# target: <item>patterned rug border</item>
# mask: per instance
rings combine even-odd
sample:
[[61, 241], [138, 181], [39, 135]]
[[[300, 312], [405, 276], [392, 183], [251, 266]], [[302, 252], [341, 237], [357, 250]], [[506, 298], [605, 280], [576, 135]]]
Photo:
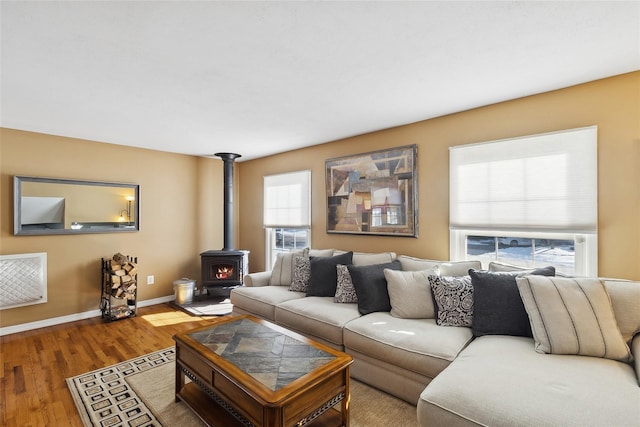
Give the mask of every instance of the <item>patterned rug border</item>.
[[67, 384], [84, 425], [88, 427], [161, 426], [160, 422], [153, 413], [127, 382], [127, 378], [165, 364], [175, 362], [175, 347], [170, 347], [165, 349], [150, 353], [142, 356], [66, 379]]

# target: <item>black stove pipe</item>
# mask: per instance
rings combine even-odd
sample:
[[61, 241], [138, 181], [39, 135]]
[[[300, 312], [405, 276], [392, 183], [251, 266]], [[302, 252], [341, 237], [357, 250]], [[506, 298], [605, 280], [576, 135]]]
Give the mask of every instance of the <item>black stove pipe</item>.
[[232, 153], [215, 153], [215, 155], [221, 158], [224, 163], [224, 244], [223, 251], [234, 251], [234, 221], [233, 198], [233, 179], [234, 171], [233, 164], [235, 159], [241, 157], [241, 155]]

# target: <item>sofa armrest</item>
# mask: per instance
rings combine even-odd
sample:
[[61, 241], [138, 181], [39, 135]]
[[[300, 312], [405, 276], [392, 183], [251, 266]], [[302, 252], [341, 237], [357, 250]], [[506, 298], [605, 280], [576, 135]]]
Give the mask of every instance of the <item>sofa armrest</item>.
[[244, 276], [244, 285], [248, 287], [257, 287], [268, 286], [271, 275], [271, 271], [263, 271], [261, 272], [251, 273]]
[[634, 359], [634, 363], [635, 371], [639, 386], [640, 386], [640, 333], [634, 336], [631, 343], [631, 351], [633, 355]]

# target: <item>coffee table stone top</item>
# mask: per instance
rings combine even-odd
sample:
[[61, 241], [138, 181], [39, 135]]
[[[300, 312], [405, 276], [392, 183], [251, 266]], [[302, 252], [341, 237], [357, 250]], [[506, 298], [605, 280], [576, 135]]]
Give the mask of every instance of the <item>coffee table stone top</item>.
[[275, 391], [285, 386], [316, 368], [324, 365], [334, 359], [333, 355], [261, 324], [250, 320], [241, 319], [225, 323], [188, 334], [194, 340], [205, 346], [214, 353], [222, 357], [246, 373], [250, 375], [271, 390]]

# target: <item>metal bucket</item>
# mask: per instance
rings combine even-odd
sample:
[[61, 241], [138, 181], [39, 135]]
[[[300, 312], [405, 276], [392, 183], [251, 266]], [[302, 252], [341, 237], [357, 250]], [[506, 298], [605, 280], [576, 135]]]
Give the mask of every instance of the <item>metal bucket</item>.
[[182, 278], [173, 282], [173, 286], [175, 295], [175, 303], [183, 305], [184, 304], [189, 304], [193, 302], [193, 298], [195, 285], [195, 281], [191, 279], [186, 278]]

